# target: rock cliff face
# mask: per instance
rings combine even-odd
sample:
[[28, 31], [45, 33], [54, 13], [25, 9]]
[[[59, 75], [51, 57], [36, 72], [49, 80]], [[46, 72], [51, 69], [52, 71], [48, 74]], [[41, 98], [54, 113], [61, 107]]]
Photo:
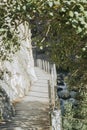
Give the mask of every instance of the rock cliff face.
[[30, 30], [29, 30], [27, 25], [23, 25], [23, 24], [19, 26], [19, 29], [18, 27], [20, 33], [19, 34], [19, 40], [21, 44], [20, 45], [20, 50], [19, 50], [12, 56], [11, 61], [8, 61], [0, 62], [0, 70], [4, 72], [3, 74], [3, 78], [0, 79], [0, 86], [5, 89], [5, 90], [10, 98], [11, 101], [14, 101], [19, 98], [22, 97], [27, 94], [31, 86], [32, 82], [36, 80], [37, 79], [34, 71], [34, 63], [32, 54], [31, 39], [31, 34]]
[[4, 90], [5, 89], [0, 88], [0, 124], [2, 120], [3, 121], [10, 121], [12, 118], [13, 117], [15, 116], [15, 110], [13, 104], [11, 103], [9, 98], [7, 94]]

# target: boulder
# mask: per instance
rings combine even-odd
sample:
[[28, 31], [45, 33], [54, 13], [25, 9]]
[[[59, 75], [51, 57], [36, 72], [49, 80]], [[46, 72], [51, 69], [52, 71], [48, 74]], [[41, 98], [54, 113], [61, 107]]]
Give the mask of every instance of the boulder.
[[65, 100], [70, 98], [70, 94], [68, 90], [61, 90], [63, 91], [59, 91], [58, 94], [59, 98], [65, 99]]
[[65, 99], [60, 98], [60, 106], [62, 117], [65, 113], [65, 107], [66, 103], [70, 103], [69, 102], [68, 100], [63, 100]]
[[71, 99], [70, 97], [69, 102], [71, 102], [73, 107], [79, 106], [78, 105], [78, 101], [76, 99], [72, 98]]
[[59, 83], [57, 86], [57, 91], [66, 90], [67, 88], [66, 84], [64, 83]]
[[71, 98], [76, 98], [77, 94], [77, 92], [75, 91], [71, 91], [70, 94]]
[[10, 99], [4, 89], [0, 87], [0, 120], [8, 121], [11, 120], [14, 115], [15, 117], [15, 111], [13, 106], [11, 102], [10, 103]]

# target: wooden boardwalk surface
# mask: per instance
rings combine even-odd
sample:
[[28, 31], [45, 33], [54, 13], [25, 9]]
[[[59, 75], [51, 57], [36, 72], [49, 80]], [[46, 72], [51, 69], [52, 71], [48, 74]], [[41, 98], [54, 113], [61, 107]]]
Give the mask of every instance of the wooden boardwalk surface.
[[28, 95], [23, 98], [20, 102], [16, 104], [16, 115], [12, 121], [2, 125], [0, 125], [0, 130], [49, 130], [49, 107], [48, 90], [48, 80], [50, 79], [50, 75], [45, 72], [42, 70], [36, 67], [35, 69], [38, 80], [34, 83], [33, 84], [30, 91]]

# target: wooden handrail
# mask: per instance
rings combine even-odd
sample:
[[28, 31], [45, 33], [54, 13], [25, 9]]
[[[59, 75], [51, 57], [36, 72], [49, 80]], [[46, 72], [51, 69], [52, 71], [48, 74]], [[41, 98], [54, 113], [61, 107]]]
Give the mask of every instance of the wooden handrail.
[[[50, 130], [54, 130], [52, 129], [58, 130], [59, 127], [59, 130], [62, 130], [61, 119], [61, 113], [59, 100], [57, 94], [57, 78], [56, 65], [52, 63], [51, 63], [48, 61], [40, 59], [37, 59], [36, 62], [37, 67], [41, 68], [42, 69], [46, 72], [50, 74], [51, 76], [50, 80], [48, 82], [48, 89], [49, 103], [49, 114], [50, 126]], [[55, 122], [57, 123], [52, 123]], [[53, 121], [54, 120], [56, 121]]]
[[52, 100], [51, 98], [53, 106], [55, 105], [55, 91], [54, 93], [55, 89], [54, 91], [54, 85], [55, 87], [57, 82], [57, 78], [56, 65], [52, 63], [51, 63], [48, 61], [40, 59], [36, 59], [36, 66], [42, 69], [46, 72], [50, 74], [51, 75], [50, 80], [50, 84], [52, 91], [51, 89], [51, 94]]

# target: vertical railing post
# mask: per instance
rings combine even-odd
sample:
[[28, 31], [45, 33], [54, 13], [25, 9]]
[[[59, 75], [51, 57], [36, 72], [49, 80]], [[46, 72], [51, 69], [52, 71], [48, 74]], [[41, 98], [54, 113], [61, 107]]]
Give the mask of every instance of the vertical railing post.
[[54, 91], [55, 93], [54, 86], [54, 76], [53, 69], [53, 65], [51, 68], [51, 81], [52, 93], [52, 104], [55, 105], [55, 94]]
[[50, 73], [49, 61], [48, 62], [48, 73]]
[[49, 114], [50, 126], [50, 130], [52, 130], [52, 119], [51, 115], [52, 109], [52, 101], [51, 97], [52, 99], [51, 94], [51, 87], [49, 79], [48, 81], [48, 90], [49, 102]]
[[57, 92], [57, 86], [55, 84], [54, 89], [55, 93], [54, 91], [55, 94], [55, 108], [59, 109], [58, 99]]

